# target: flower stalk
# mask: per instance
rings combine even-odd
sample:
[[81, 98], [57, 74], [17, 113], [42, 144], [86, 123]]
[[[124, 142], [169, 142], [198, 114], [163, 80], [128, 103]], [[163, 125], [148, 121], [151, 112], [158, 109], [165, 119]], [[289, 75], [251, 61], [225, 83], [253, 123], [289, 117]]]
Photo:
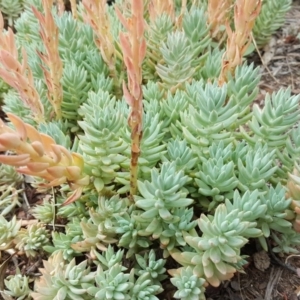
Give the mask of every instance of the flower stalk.
[[128, 78], [128, 82], [127, 86], [123, 81], [123, 90], [125, 98], [131, 109], [131, 111], [128, 119], [128, 123], [131, 129], [131, 154], [130, 177], [130, 196], [136, 195], [137, 189], [138, 159], [140, 152], [140, 143], [142, 136], [142, 127], [143, 105], [142, 101], [143, 97], [142, 88], [142, 63], [146, 53], [146, 42], [144, 37], [145, 23], [143, 15], [144, 9], [143, 0], [132, 0], [131, 10], [132, 8], [132, 18], [127, 19], [123, 16], [118, 8], [116, 8], [116, 12], [122, 24], [128, 32], [120, 32], [120, 41], [125, 65], [127, 69]]
[[168, 14], [172, 20], [175, 20], [175, 12], [174, 1], [170, 0], [161, 1], [159, 0], [151, 0], [148, 6], [150, 21], [153, 22], [160, 16], [165, 13], [166, 14]]
[[21, 64], [18, 60], [19, 57], [14, 34], [11, 28], [9, 28], [7, 34], [5, 34], [4, 27], [4, 21], [2, 15], [0, 11], [0, 76], [3, 80], [5, 82], [13, 88], [18, 91], [21, 99], [25, 104], [32, 111], [34, 119], [39, 123], [44, 122], [44, 108], [39, 95], [34, 85], [34, 81], [32, 72], [27, 62], [27, 55], [23, 47], [22, 52], [22, 56], [23, 60]]
[[111, 32], [111, 26], [106, 9], [107, 1], [105, 0], [83, 0], [82, 3], [85, 9], [84, 21], [92, 27], [95, 33], [96, 37], [95, 42], [97, 46], [100, 51], [102, 57], [107, 64], [110, 72], [110, 76], [114, 79], [117, 85], [118, 80], [118, 76], [116, 70], [116, 57], [122, 55], [118, 53], [114, 44], [114, 40]]
[[228, 74], [232, 74], [237, 66], [242, 64], [244, 54], [245, 54], [251, 42], [251, 34], [255, 21], [259, 14], [261, 9], [262, 4], [262, 0], [237, 0], [234, 7], [234, 23], [235, 31], [232, 30], [227, 20], [226, 25], [226, 31], [228, 36], [227, 40], [227, 44], [226, 51], [223, 56], [222, 67], [221, 73], [219, 77], [219, 85], [221, 85], [227, 81]]
[[225, 34], [220, 35], [222, 26], [224, 26], [229, 19], [230, 10], [233, 3], [233, 1], [231, 0], [226, 0], [222, 1], [216, 0], [209, 0], [208, 3], [207, 13], [208, 17], [208, 22], [210, 26], [210, 32], [213, 39], [220, 40], [222, 35], [223, 37], [224, 35]]
[[59, 17], [60, 16], [64, 13], [65, 9], [65, 5], [64, 0], [56, 0], [56, 4], [58, 12]]
[[61, 105], [63, 97], [63, 91], [61, 83], [61, 80], [63, 72], [63, 67], [61, 59], [60, 59], [58, 47], [59, 47], [59, 33], [53, 17], [51, 11], [53, 4], [53, 0], [43, 0], [42, 2], [44, 11], [44, 15], [40, 12], [34, 7], [32, 7], [33, 11], [35, 15], [39, 21], [40, 25], [40, 34], [45, 46], [46, 53], [38, 53], [39, 57], [40, 57], [44, 64], [42, 67], [46, 83], [48, 90], [47, 94], [49, 102], [51, 103], [55, 111], [56, 119], [61, 119], [62, 112], [61, 109]]
[[72, 15], [74, 19], [77, 19], [78, 17], [77, 9], [77, 5], [76, 0], [70, 0], [71, 6]]

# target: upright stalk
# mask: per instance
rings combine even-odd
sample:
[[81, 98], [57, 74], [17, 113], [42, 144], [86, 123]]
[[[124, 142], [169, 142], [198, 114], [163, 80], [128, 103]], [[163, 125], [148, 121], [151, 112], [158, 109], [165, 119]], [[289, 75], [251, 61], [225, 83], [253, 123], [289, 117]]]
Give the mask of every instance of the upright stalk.
[[63, 64], [61, 59], [59, 55], [59, 35], [58, 28], [53, 17], [52, 12], [53, 0], [44, 0], [42, 1], [44, 13], [42, 13], [34, 7], [32, 7], [34, 13], [39, 22], [40, 26], [40, 35], [42, 40], [44, 44], [45, 49], [44, 53], [38, 52], [38, 54], [41, 59], [43, 63], [42, 69], [44, 74], [45, 81], [48, 89], [48, 99], [53, 107], [55, 114], [56, 119], [58, 120], [62, 118], [62, 111], [61, 107], [63, 98], [63, 90], [61, 80], [63, 73]]
[[131, 11], [132, 13], [131, 18], [127, 19], [121, 13], [117, 7], [116, 12], [120, 20], [127, 32], [120, 32], [120, 43], [123, 54], [123, 58], [127, 71], [128, 79], [128, 83], [123, 82], [123, 90], [125, 98], [131, 109], [128, 120], [128, 123], [131, 129], [131, 154], [130, 177], [130, 194], [132, 198], [137, 193], [138, 163], [138, 158], [140, 154], [140, 143], [142, 136], [142, 125], [143, 107], [142, 100], [143, 96], [142, 91], [142, 64], [146, 51], [146, 44], [144, 36], [145, 24], [143, 15], [144, 11], [143, 0], [131, 0]]
[[228, 20], [226, 24], [227, 40], [227, 44], [226, 51], [223, 56], [221, 73], [219, 77], [219, 86], [223, 85], [227, 80], [228, 74], [232, 74], [237, 66], [242, 64], [244, 55], [248, 47], [251, 43], [251, 34], [255, 21], [259, 14], [261, 9], [262, 4], [262, 0], [236, 0], [234, 7], [234, 30], [232, 30]]

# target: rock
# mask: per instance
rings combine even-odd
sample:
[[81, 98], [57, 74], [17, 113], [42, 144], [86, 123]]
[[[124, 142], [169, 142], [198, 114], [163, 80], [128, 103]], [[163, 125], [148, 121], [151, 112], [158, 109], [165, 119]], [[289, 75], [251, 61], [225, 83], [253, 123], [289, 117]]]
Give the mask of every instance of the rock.
[[236, 291], [240, 291], [240, 284], [236, 281], [231, 281], [230, 285], [232, 289]]
[[270, 266], [270, 259], [266, 251], [263, 250], [263, 251], [256, 252], [253, 256], [253, 259], [255, 267], [259, 270], [264, 271]]

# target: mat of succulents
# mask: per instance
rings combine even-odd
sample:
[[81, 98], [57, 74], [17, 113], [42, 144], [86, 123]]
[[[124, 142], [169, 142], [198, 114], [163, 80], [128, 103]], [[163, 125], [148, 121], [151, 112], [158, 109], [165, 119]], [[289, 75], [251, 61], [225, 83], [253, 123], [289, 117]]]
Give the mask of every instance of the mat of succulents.
[[300, 109], [300, 2], [290, 0], [86, 0], [0, 0], [0, 296], [5, 300], [169, 300], [173, 299], [194, 300], [295, 300], [300, 294]]

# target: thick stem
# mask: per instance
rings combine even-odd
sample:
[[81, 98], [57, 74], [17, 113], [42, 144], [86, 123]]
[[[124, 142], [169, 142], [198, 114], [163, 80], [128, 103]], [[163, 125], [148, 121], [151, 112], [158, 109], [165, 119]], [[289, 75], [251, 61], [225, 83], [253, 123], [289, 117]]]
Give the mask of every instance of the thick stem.
[[65, 10], [65, 5], [63, 0], [56, 0], [56, 4], [58, 9], [58, 13], [60, 17], [64, 12]]
[[71, 0], [70, 3], [71, 3], [71, 7], [72, 15], [74, 19], [78, 19], [77, 8], [77, 4], [75, 0]]
[[137, 148], [137, 143], [139, 143], [140, 138], [138, 134], [136, 134], [133, 138], [131, 148], [131, 156], [130, 175], [130, 195], [132, 199], [137, 192], [137, 187], [138, 169], [138, 159], [140, 154], [140, 150], [138, 146]]
[[140, 103], [141, 99], [134, 101], [132, 109], [132, 113], [130, 117], [130, 126], [132, 131], [131, 136], [132, 141], [131, 146], [131, 154], [130, 177], [130, 195], [132, 199], [135, 194], [136, 196], [137, 190], [138, 168], [138, 159], [141, 151], [140, 150], [140, 143], [142, 136], [141, 123], [142, 125], [142, 113], [140, 110]]
[[142, 91], [142, 62], [145, 56], [146, 46], [144, 38], [143, 0], [132, 0], [131, 5], [132, 13], [132, 17], [128, 20], [123, 16], [118, 8], [115, 9], [121, 22], [128, 32], [126, 33], [120, 33], [120, 42], [123, 53], [123, 58], [127, 69], [128, 79], [127, 87], [124, 82], [123, 87], [124, 96], [127, 102], [131, 107], [131, 111], [128, 120], [129, 125], [131, 129], [131, 153], [130, 176], [130, 196], [132, 200], [137, 191], [138, 165], [138, 160], [140, 153], [140, 141], [142, 137], [142, 123], [143, 109], [142, 98], [143, 100]]

